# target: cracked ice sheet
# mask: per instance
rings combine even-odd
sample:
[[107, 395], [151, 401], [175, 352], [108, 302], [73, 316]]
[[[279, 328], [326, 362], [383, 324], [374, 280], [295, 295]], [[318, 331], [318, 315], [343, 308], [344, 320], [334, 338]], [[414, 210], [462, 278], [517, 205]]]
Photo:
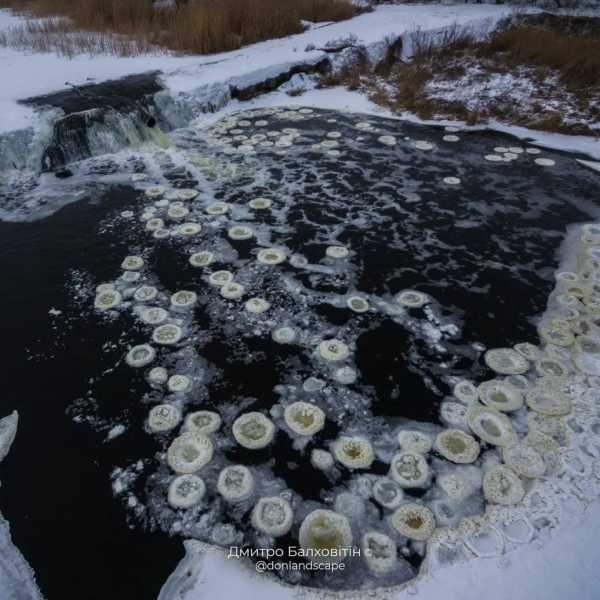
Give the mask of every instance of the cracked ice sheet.
[[[555, 535], [544, 540], [542, 546], [528, 545], [496, 558], [471, 560], [413, 581], [406, 587], [393, 593], [383, 592], [380, 597], [390, 600], [427, 599], [439, 597], [443, 589], [444, 600], [505, 600], [509, 598], [517, 600], [594, 600], [600, 597], [600, 581], [596, 571], [600, 555], [600, 502], [591, 504], [581, 518], [566, 522]], [[215, 549], [195, 561], [198, 577], [193, 581], [188, 581], [180, 596], [167, 594], [165, 588], [159, 600], [200, 600], [207, 597], [213, 600], [228, 600], [232, 597], [241, 596], [266, 600], [291, 600], [296, 599], [299, 589], [285, 587], [266, 577], [258, 576], [234, 559], [228, 560], [223, 552]], [[323, 596], [305, 591], [305, 600], [317, 600]]]
[[[83, 54], [67, 59], [54, 53], [23, 52], [8, 48], [0, 48], [0, 68], [4, 82], [0, 89], [0, 132], [11, 131], [35, 125], [38, 116], [31, 110], [18, 104], [19, 99], [65, 89], [66, 80], [75, 85], [112, 79], [151, 70], [162, 70], [165, 74], [165, 82], [172, 92], [191, 92], [199, 86], [249, 76], [256, 70], [275, 73], [281, 71], [286, 64], [301, 61], [313, 61], [326, 54], [316, 50], [305, 52], [307, 45], [322, 46], [329, 41], [355, 34], [366, 44], [379, 41], [389, 34], [398, 34], [419, 28], [426, 30], [439, 28], [457, 23], [461, 24], [485, 21], [488, 25], [512, 12], [510, 7], [497, 5], [448, 5], [417, 5], [378, 6], [374, 11], [343, 22], [331, 24], [318, 24], [300, 34], [254, 44], [234, 51], [205, 56], [180, 56], [168, 54], [121, 57], [102, 55], [93, 57]], [[0, 31], [22, 24], [24, 20], [6, 10], [0, 10]]]

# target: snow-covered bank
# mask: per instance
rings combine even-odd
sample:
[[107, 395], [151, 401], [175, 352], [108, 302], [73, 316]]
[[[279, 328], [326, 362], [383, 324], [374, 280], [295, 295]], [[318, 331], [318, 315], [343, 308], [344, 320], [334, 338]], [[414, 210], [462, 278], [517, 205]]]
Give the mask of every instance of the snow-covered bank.
[[[0, 88], [0, 133], [35, 126], [38, 118], [33, 109], [17, 102], [29, 97], [67, 89], [71, 86], [101, 81], [150, 70], [160, 70], [167, 71], [197, 61], [198, 57], [181, 57], [165, 55], [132, 57], [96, 56], [79, 55], [70, 60], [53, 53], [40, 53], [19, 51], [9, 48], [0, 48], [0, 70], [2, 74], [2, 84]], [[0, 30], [5, 30], [23, 23], [23, 18], [13, 15], [9, 10], [0, 10]]]
[[238, 77], [248, 78], [254, 72], [276, 69], [278, 64], [294, 62], [300, 59], [315, 59], [324, 55], [320, 49], [329, 42], [355, 35], [365, 46], [379, 42], [389, 35], [397, 35], [418, 29], [426, 31], [439, 29], [455, 24], [463, 25], [477, 23], [489, 25], [512, 13], [512, 8], [504, 5], [471, 5], [465, 4], [449, 5], [411, 4], [407, 5], [378, 5], [373, 12], [361, 15], [350, 20], [323, 26], [317, 26], [301, 34], [255, 44], [234, 52], [211, 56], [195, 65], [185, 65], [176, 71], [167, 74], [165, 78], [168, 88], [175, 92], [193, 92], [199, 82], [206, 84]]
[[600, 138], [590, 136], [572, 135], [535, 130], [520, 126], [507, 124], [494, 120], [482, 125], [467, 126], [464, 122], [451, 120], [423, 120], [409, 113], [404, 113], [397, 118], [417, 123], [442, 125], [447, 126], [456, 126], [466, 130], [490, 130], [511, 135], [521, 140], [540, 147], [583, 154], [600, 161]]
[[[371, 591], [364, 597], [399, 600], [419, 598], [426, 599], [442, 596], [447, 600], [480, 600], [485, 597], [491, 600], [564, 600], [574, 598], [581, 600], [594, 600], [600, 597], [600, 580], [596, 574], [600, 553], [600, 502], [594, 502], [580, 516], [573, 516], [560, 532], [535, 545], [522, 546], [510, 554], [465, 562], [423, 578], [392, 594], [383, 590], [376, 592]], [[186, 557], [165, 585], [158, 600], [199, 600], [205, 598], [224, 600], [239, 596], [264, 600], [291, 600], [298, 597], [298, 591], [256, 574], [250, 566], [227, 558], [223, 551], [198, 542], [186, 543]], [[303, 596], [306, 600], [318, 600], [329, 596], [304, 591]], [[360, 592], [353, 594], [346, 594], [346, 598], [360, 598]]]
[[[31, 109], [20, 105], [17, 101], [33, 96], [61, 90], [70, 85], [79, 85], [156, 69], [163, 71], [165, 83], [174, 95], [182, 93], [192, 95], [199, 88], [236, 78], [251, 78], [255, 72], [273, 75], [284, 65], [305, 60], [313, 61], [326, 55], [319, 49], [330, 41], [355, 35], [366, 45], [382, 40], [386, 35], [399, 34], [419, 28], [426, 30], [439, 28], [457, 23], [461, 24], [489, 19], [493, 22], [510, 13], [512, 7], [492, 5], [417, 5], [379, 6], [374, 11], [343, 22], [316, 26], [301, 34], [255, 44], [235, 51], [202, 57], [195, 56], [153, 55], [124, 58], [109, 56], [92, 57], [81, 55], [69, 60], [54, 54], [28, 53], [0, 47], [0, 63], [5, 84], [0, 89], [0, 132], [12, 131], [36, 125], [37, 117]], [[23, 20], [4, 10], [0, 10], [0, 30], [13, 27]]]

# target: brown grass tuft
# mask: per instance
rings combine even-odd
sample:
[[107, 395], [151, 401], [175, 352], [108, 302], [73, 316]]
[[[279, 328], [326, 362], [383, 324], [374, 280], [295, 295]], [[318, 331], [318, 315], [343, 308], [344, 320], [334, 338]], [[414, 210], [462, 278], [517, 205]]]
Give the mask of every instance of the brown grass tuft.
[[[536, 129], [598, 136], [598, 130], [590, 126], [600, 118], [600, 18], [536, 15], [521, 15], [507, 20], [484, 40], [476, 40], [472, 34], [455, 26], [434, 37], [417, 29], [408, 39], [412, 55], [409, 62], [401, 62], [388, 39], [382, 60], [375, 65], [367, 66], [351, 54], [342, 67], [322, 78], [320, 85], [344, 85], [352, 89], [361, 89], [375, 102], [395, 112], [410, 111], [422, 118], [443, 117], [457, 118], [471, 124], [484, 122], [491, 118]], [[519, 98], [510, 93], [485, 94], [486, 83], [500, 75], [530, 79], [534, 90], [532, 98]], [[449, 89], [454, 81], [477, 90], [477, 95], [466, 101], [452, 95], [435, 94], [433, 84], [442, 84], [442, 88]]]
[[494, 33], [488, 42], [478, 49], [479, 56], [492, 57], [498, 54], [504, 54], [507, 66], [517, 66], [523, 64], [533, 65], [557, 71], [565, 82], [578, 87], [596, 86], [600, 85], [600, 39], [577, 37], [535, 25], [514, 25]]
[[48, 23], [29, 22], [0, 36], [1, 45], [49, 51], [54, 50], [70, 56], [78, 52], [98, 53], [106, 50], [115, 54], [136, 54], [150, 52], [160, 52], [160, 48], [183, 53], [197, 53], [204, 54], [232, 50], [251, 43], [301, 32], [303, 28], [301, 21], [337, 21], [353, 17], [359, 10], [347, 0], [191, 0], [174, 8], [155, 8], [149, 0], [30, 0], [25, 2], [14, 0], [0, 0], [0, 7], [7, 7], [35, 17], [54, 17]]

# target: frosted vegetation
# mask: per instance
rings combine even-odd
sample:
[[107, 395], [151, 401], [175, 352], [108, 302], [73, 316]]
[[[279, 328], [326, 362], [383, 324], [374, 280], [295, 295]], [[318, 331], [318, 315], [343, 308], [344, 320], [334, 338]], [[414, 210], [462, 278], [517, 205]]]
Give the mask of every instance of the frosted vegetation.
[[[360, 11], [357, 4], [341, 0], [254, 0], [252, 8], [237, 0], [222, 0], [218, 3], [129, 0], [125, 2], [118, 0], [32, 0], [26, 4], [28, 19], [25, 23], [0, 34], [0, 46], [43, 52], [54, 52], [70, 58], [78, 54], [130, 56], [176, 52], [192, 54], [209, 54], [236, 49], [258, 41], [300, 33], [306, 28], [305, 22], [331, 22], [350, 18]], [[24, 10], [23, 3], [17, 0], [0, 0], [0, 8], [8, 7], [17, 11]]]
[[[595, 177], [569, 157], [524, 146], [500, 147], [496, 136], [453, 131], [451, 142], [443, 128], [417, 128], [390, 121], [303, 109], [257, 109], [227, 117], [206, 130], [189, 128], [175, 133], [169, 150], [115, 157], [110, 176], [136, 191], [130, 204], [122, 206], [101, 228], [127, 232], [111, 280], [91, 283], [87, 303], [99, 325], [129, 327], [128, 345], [120, 350], [147, 416], [141, 426], [156, 441], [156, 457], [142, 456], [115, 470], [113, 486], [139, 524], [221, 546], [363, 547], [364, 556], [346, 559], [355, 566], [339, 576], [286, 571], [282, 575], [292, 583], [331, 588], [394, 586], [415, 577], [422, 560], [448, 564], [439, 548], [451, 546], [452, 526], [468, 531], [472, 554], [492, 554], [503, 539], [492, 519], [501, 507], [533, 530], [538, 522], [525, 510], [537, 497], [548, 502], [544, 485], [586, 485], [571, 482], [565, 451], [574, 435], [594, 458], [600, 456], [598, 415], [600, 363], [600, 226], [573, 227], [547, 311], [534, 328], [520, 320], [542, 311], [564, 222], [597, 219], [596, 209], [586, 199]], [[484, 331], [486, 306], [502, 295], [521, 294], [527, 314]], [[592, 472], [585, 458], [574, 452], [567, 458]], [[91, 160], [75, 177], [80, 184], [97, 161]], [[506, 521], [517, 539], [528, 532]], [[556, 220], [552, 211], [567, 211]]]

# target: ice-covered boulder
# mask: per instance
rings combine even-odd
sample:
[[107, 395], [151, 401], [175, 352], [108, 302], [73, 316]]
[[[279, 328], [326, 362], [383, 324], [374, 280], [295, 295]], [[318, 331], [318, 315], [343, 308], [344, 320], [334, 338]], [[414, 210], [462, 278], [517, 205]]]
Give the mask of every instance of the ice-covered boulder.
[[2, 600], [42, 600], [42, 596], [35, 583], [33, 571], [19, 551], [12, 542], [8, 522], [0, 517], [0, 592]]
[[[12, 542], [9, 525], [0, 512], [0, 597], [4, 600], [42, 600], [42, 596], [35, 583], [33, 571], [19, 551]], [[18, 414], [16, 411], [0, 420], [0, 463], [8, 453], [16, 434], [18, 423]]]
[[13, 411], [13, 413], [1, 419], [0, 420], [0, 463], [5, 458], [8, 453], [16, 434], [18, 423], [18, 415], [17, 411]]

